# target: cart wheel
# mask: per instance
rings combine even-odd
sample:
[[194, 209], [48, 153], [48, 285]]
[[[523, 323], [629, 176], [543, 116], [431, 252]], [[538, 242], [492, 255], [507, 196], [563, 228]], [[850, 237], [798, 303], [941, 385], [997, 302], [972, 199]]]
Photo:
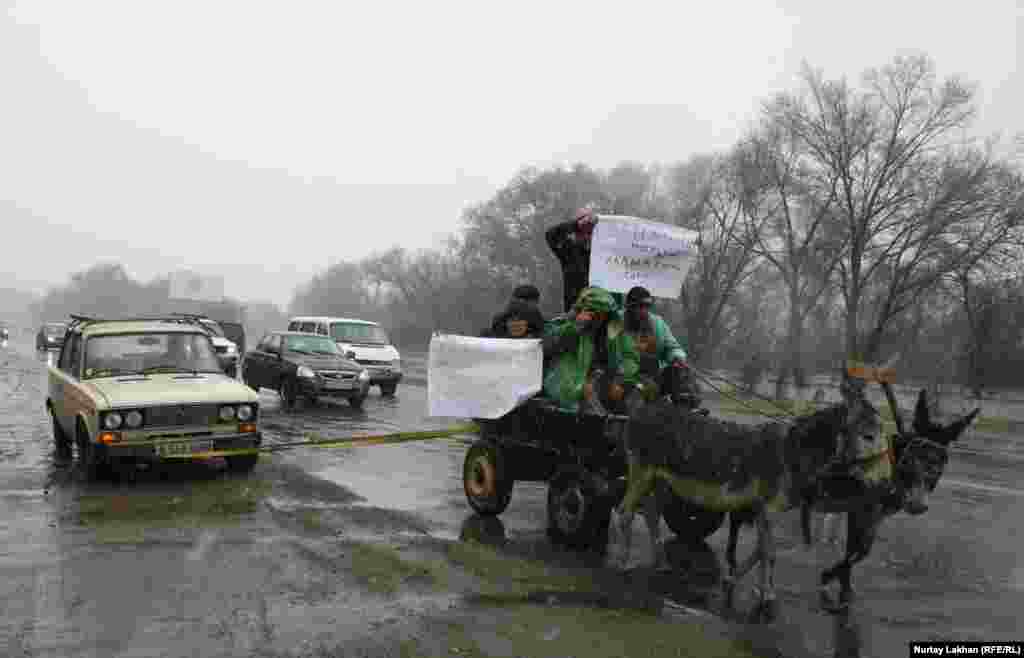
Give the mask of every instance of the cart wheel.
[[500, 447], [492, 441], [483, 439], [475, 442], [468, 451], [464, 463], [463, 471], [464, 489], [468, 501], [473, 510], [484, 516], [500, 515], [510, 503], [514, 482], [505, 476], [503, 463]]
[[675, 495], [671, 495], [663, 510], [663, 516], [667, 524], [674, 534], [681, 540], [688, 543], [700, 543], [719, 529], [724, 521], [725, 513], [703, 509]]
[[548, 535], [553, 542], [578, 550], [601, 549], [606, 548], [612, 507], [612, 500], [599, 494], [580, 468], [563, 467], [552, 478], [549, 483], [547, 503], [548, 521]]

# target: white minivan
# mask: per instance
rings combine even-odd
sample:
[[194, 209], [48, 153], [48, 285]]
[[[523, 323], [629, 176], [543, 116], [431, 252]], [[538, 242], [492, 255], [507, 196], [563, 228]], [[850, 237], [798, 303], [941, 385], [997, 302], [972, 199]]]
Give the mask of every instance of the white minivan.
[[384, 396], [393, 396], [402, 377], [400, 357], [398, 350], [393, 346], [387, 333], [379, 324], [369, 321], [338, 317], [316, 316], [291, 317], [287, 330], [330, 336], [345, 354], [367, 369], [371, 375], [370, 386], [378, 386]]

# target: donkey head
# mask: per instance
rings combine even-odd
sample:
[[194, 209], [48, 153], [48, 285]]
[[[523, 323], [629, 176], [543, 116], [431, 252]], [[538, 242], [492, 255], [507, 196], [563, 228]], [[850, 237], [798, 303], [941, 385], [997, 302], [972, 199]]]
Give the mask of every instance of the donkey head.
[[912, 435], [895, 437], [894, 445], [897, 479], [903, 491], [902, 509], [909, 514], [916, 515], [924, 513], [928, 508], [928, 499], [943, 474], [949, 458], [949, 448], [973, 422], [981, 411], [979, 407], [944, 426], [932, 422], [926, 396], [926, 391], [921, 389], [916, 406]]
[[867, 384], [865, 380], [849, 376], [844, 368], [840, 388], [840, 392], [847, 410], [846, 422], [843, 431], [846, 439], [841, 450], [845, 458], [854, 461], [877, 454], [882, 444], [882, 426], [879, 412], [867, 395]]

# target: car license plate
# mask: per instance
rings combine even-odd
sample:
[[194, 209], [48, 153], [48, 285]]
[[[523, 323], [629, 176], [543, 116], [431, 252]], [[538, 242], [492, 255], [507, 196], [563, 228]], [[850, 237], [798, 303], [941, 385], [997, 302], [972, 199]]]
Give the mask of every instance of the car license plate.
[[213, 450], [213, 440], [197, 440], [195, 441], [184, 441], [159, 444], [156, 447], [158, 457], [184, 457], [191, 456], [192, 454], [208, 452]]

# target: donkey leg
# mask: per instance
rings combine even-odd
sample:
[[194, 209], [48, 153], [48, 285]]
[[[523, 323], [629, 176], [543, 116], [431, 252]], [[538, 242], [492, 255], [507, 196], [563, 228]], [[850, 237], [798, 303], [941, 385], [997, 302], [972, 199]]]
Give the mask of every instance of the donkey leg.
[[777, 617], [778, 609], [774, 581], [774, 571], [776, 563], [776, 545], [774, 539], [775, 520], [770, 513], [765, 512], [761, 517], [758, 527], [758, 550], [761, 555], [760, 565], [761, 573], [761, 586], [759, 608], [760, 617], [766, 621], [772, 621]]
[[725, 578], [723, 578], [723, 591], [726, 607], [731, 608], [733, 603], [733, 598], [735, 587], [737, 567], [737, 559], [736, 555], [737, 551], [739, 533], [743, 523], [742, 517], [736, 512], [729, 512], [729, 530], [725, 556], [728, 568], [728, 572]]
[[650, 538], [652, 555], [652, 568], [658, 570], [667, 569], [668, 565], [664, 547], [661, 543], [660, 538], [661, 508], [658, 490], [654, 492], [646, 498], [643, 504], [642, 512], [646, 522]]
[[629, 562], [631, 549], [633, 523], [637, 509], [653, 492], [656, 482], [654, 469], [630, 462], [627, 478], [627, 490], [618, 510], [618, 534], [622, 544], [619, 556], [618, 564], [620, 568], [625, 569]]
[[883, 517], [879, 508], [875, 507], [868, 510], [847, 513], [847, 566], [839, 573], [840, 587], [839, 606], [845, 606], [852, 602], [855, 593], [852, 583], [852, 568], [867, 557], [870, 553], [877, 535], [878, 529]]

